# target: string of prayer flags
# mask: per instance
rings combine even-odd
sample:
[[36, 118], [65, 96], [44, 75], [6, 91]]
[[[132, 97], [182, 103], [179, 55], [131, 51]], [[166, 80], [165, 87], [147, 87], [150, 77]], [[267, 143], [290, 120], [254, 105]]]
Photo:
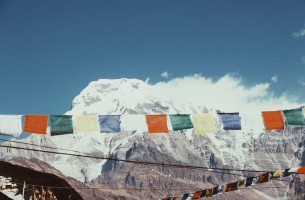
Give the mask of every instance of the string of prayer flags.
[[97, 115], [78, 115], [80, 116], [75, 116], [75, 128], [76, 132], [98, 132], [98, 122]]
[[24, 132], [33, 133], [42, 134], [46, 134], [48, 123], [48, 115], [24, 115]]
[[193, 128], [193, 125], [189, 114], [177, 114], [173, 115], [169, 115], [170, 120], [173, 130], [174, 131], [186, 129], [190, 129]]
[[0, 134], [2, 135], [6, 135], [15, 137], [19, 137], [21, 135], [22, 131], [22, 122], [21, 115], [0, 115]]
[[267, 130], [283, 130], [284, 128], [284, 122], [282, 116], [282, 112], [280, 111], [264, 111], [263, 110], [262, 115], [264, 122], [266, 131]]
[[73, 129], [72, 116], [70, 115], [51, 115], [49, 116], [50, 122], [50, 130], [51, 136], [61, 135], [65, 134], [69, 134], [73, 133]]
[[286, 122], [290, 125], [305, 125], [305, 121], [303, 113], [301, 109], [299, 108], [296, 109], [284, 110], [283, 109], [284, 116], [285, 114]]
[[167, 119], [167, 115], [163, 114], [159, 114], [161, 115], [145, 115], [148, 128], [148, 133], [168, 133]]
[[120, 126], [121, 121], [120, 120], [120, 115], [99, 115], [99, 120], [100, 132], [103, 133], [117, 133], [121, 131]]
[[192, 115], [194, 126], [194, 130], [195, 134], [213, 133], [216, 132], [215, 123], [214, 119], [212, 115], [213, 114], [207, 113], [203, 113], [205, 114], [194, 114]]
[[240, 113], [218, 113], [218, 114], [220, 117], [223, 125], [223, 129], [226, 130], [241, 130], [241, 120], [239, 114]]

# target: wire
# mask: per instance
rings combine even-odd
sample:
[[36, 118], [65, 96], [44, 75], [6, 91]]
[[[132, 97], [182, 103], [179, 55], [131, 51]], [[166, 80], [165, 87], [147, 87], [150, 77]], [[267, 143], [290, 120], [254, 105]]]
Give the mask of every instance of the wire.
[[[172, 167], [179, 168], [198, 169], [205, 171], [204, 170], [217, 173], [217, 171], [210, 171], [213, 170], [227, 171], [246, 172], [258, 172], [260, 172], [258, 173], [270, 171], [268, 170], [252, 170], [223, 168], [212, 168], [197, 166], [185, 165], [173, 164], [153, 162], [149, 162], [132, 160], [121, 159], [106, 157], [99, 156], [91, 154], [88, 154], [79, 152], [77, 152], [82, 154], [77, 154], [58, 152], [50, 151], [46, 150], [42, 150], [31, 148], [18, 147], [14, 146], [2, 145], [1, 143], [0, 147], [12, 148], [15, 149], [33, 151], [46, 153], [64, 155], [74, 156], [78, 157], [82, 157], [98, 159], [102, 159], [116, 161], [131, 163], [133, 163], [145, 165], [150, 165], [157, 166], [161, 165], [163, 167]], [[44, 148], [50, 148], [60, 150], [65, 150], [52, 147], [48, 147], [44, 146]], [[33, 144], [25, 143], [28, 145], [32, 145]], [[17, 143], [24, 144], [20, 142], [19, 142]], [[64, 151], [68, 151], [70, 150], [66, 150]], [[10, 142], [12, 141], [7, 141]], [[33, 145], [36, 146], [38, 145]]]

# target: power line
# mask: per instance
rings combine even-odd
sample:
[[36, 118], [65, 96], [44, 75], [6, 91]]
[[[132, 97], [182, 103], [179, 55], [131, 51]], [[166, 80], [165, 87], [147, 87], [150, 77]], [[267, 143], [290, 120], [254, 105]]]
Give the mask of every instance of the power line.
[[[254, 172], [259, 173], [268, 171], [270, 170], [254, 170], [240, 169], [220, 168], [212, 168], [197, 166], [188, 165], [174, 164], [155, 162], [151, 162], [141, 161], [131, 160], [121, 159], [106, 157], [99, 156], [91, 154], [83, 153], [78, 151], [76, 152], [81, 154], [66, 153], [62, 152], [57, 152], [45, 150], [41, 150], [32, 148], [28, 148], [12, 146], [4, 145], [1, 144], [0, 147], [12, 148], [15, 149], [33, 151], [46, 153], [64, 155], [74, 156], [79, 157], [83, 157], [96, 159], [100, 159], [116, 161], [146, 165], [149, 165], [167, 167], [183, 168], [192, 169], [199, 169], [204, 171], [208, 171], [217, 173], [218, 172], [214, 170], [225, 171], [248, 172]], [[40, 147], [55, 149], [55, 150], [74, 151], [74, 150], [61, 149], [52, 147], [42, 146]], [[28, 143], [16, 142], [17, 143], [21, 144], [32, 145]], [[15, 141], [7, 141], [9, 142], [13, 142]], [[39, 146], [37, 145], [33, 145], [34, 146]]]

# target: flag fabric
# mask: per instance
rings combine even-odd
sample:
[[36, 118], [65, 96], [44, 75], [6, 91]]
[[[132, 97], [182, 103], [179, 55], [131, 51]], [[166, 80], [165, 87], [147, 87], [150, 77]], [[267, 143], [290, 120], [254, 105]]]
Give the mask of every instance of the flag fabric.
[[148, 129], [148, 133], [168, 133], [167, 118], [166, 120], [167, 115], [163, 114], [159, 114], [161, 115], [145, 115], [146, 119], [146, 121]]
[[238, 180], [237, 182], [229, 183], [226, 185], [226, 189], [225, 192], [229, 192], [234, 191], [238, 189]]
[[186, 129], [190, 129], [193, 128], [193, 125], [189, 114], [177, 114], [173, 115], [169, 115], [170, 120], [173, 130], [174, 131]]
[[121, 121], [120, 120], [120, 115], [99, 115], [99, 120], [100, 132], [103, 133], [117, 133], [121, 131], [120, 126]]
[[260, 133], [264, 130], [264, 124], [262, 118], [261, 112], [254, 112], [248, 113], [249, 112], [245, 113], [240, 113], [241, 121], [242, 130], [245, 131], [251, 132], [256, 131]]
[[192, 195], [188, 193], [185, 194], [184, 193], [181, 199], [182, 200], [187, 200], [189, 197], [190, 196]]
[[77, 115], [79, 116], [75, 116], [75, 128], [76, 132], [98, 132], [98, 120], [97, 115]]
[[305, 119], [305, 107], [302, 108], [303, 116]]
[[273, 173], [272, 174], [272, 179], [275, 178], [280, 178], [284, 171], [283, 169], [280, 169], [278, 170]]
[[121, 118], [121, 127], [122, 131], [135, 132], [147, 132], [147, 128], [146, 119], [144, 115], [122, 115]]
[[300, 168], [301, 167], [293, 167], [295, 168], [290, 168], [290, 170], [288, 172], [292, 174], [292, 173], [296, 173]]
[[264, 173], [258, 176], [258, 180], [257, 183], [261, 183], [268, 182], [269, 176], [269, 172], [265, 172], [267, 173]]
[[223, 186], [218, 186], [218, 189], [217, 194], [223, 193], [225, 188], [225, 185], [221, 185]]
[[200, 198], [202, 198], [206, 196], [206, 190], [202, 190], [201, 193]]
[[282, 113], [281, 111], [264, 111], [263, 110], [262, 115], [264, 122], [266, 131], [267, 130], [283, 130], [284, 128], [284, 124], [283, 120]]
[[299, 168], [296, 172], [296, 174], [305, 174], [305, 166], [303, 166]]
[[285, 169], [283, 175], [283, 177], [290, 176], [292, 174], [289, 172], [290, 168], [287, 169]]
[[247, 187], [252, 185], [254, 181], [254, 178], [256, 177], [249, 177], [247, 178], [246, 179], [246, 185], [245, 186]]
[[223, 129], [226, 130], [241, 130], [241, 119], [239, 115], [239, 113], [218, 113], [219, 117], [220, 116], [222, 124], [223, 124]]
[[50, 122], [50, 130], [51, 136], [67, 134], [69, 134], [73, 133], [72, 115], [51, 115], [49, 116]]
[[208, 197], [212, 197], [213, 193], [213, 189], [207, 189], [206, 191], [206, 195], [204, 196]]
[[215, 195], [219, 192], [218, 191], [219, 186], [215, 186], [214, 188], [213, 186], [213, 193], [211, 194]]
[[245, 180], [239, 180], [238, 183], [238, 187], [241, 187], [245, 185]]
[[203, 114], [193, 114], [192, 117], [194, 125], [194, 130], [195, 134], [213, 133], [217, 132], [216, 131], [215, 125], [215, 121], [213, 115], [209, 113], [205, 113]]
[[192, 199], [200, 199], [201, 197], [201, 195], [202, 191], [197, 191], [193, 194]]
[[42, 134], [46, 134], [48, 123], [48, 115], [24, 115], [24, 132], [33, 133]]
[[22, 131], [22, 116], [20, 115], [0, 115], [0, 134], [2, 135], [6, 135], [15, 137], [19, 137], [21, 135]]
[[303, 114], [302, 109], [298, 108], [297, 109], [283, 110], [284, 115], [287, 123], [290, 125], [305, 125], [305, 120]]

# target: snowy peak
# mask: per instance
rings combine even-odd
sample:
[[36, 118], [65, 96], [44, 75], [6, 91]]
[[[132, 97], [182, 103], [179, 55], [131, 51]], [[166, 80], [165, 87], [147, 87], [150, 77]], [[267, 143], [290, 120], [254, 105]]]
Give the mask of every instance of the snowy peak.
[[101, 79], [90, 83], [73, 101], [72, 106], [72, 110], [67, 113], [72, 114], [136, 114], [157, 113], [161, 113], [176, 112], [172, 105], [165, 101], [161, 100], [153, 86], [146, 83], [140, 80], [134, 79], [127, 79], [124, 78], [120, 79]]

